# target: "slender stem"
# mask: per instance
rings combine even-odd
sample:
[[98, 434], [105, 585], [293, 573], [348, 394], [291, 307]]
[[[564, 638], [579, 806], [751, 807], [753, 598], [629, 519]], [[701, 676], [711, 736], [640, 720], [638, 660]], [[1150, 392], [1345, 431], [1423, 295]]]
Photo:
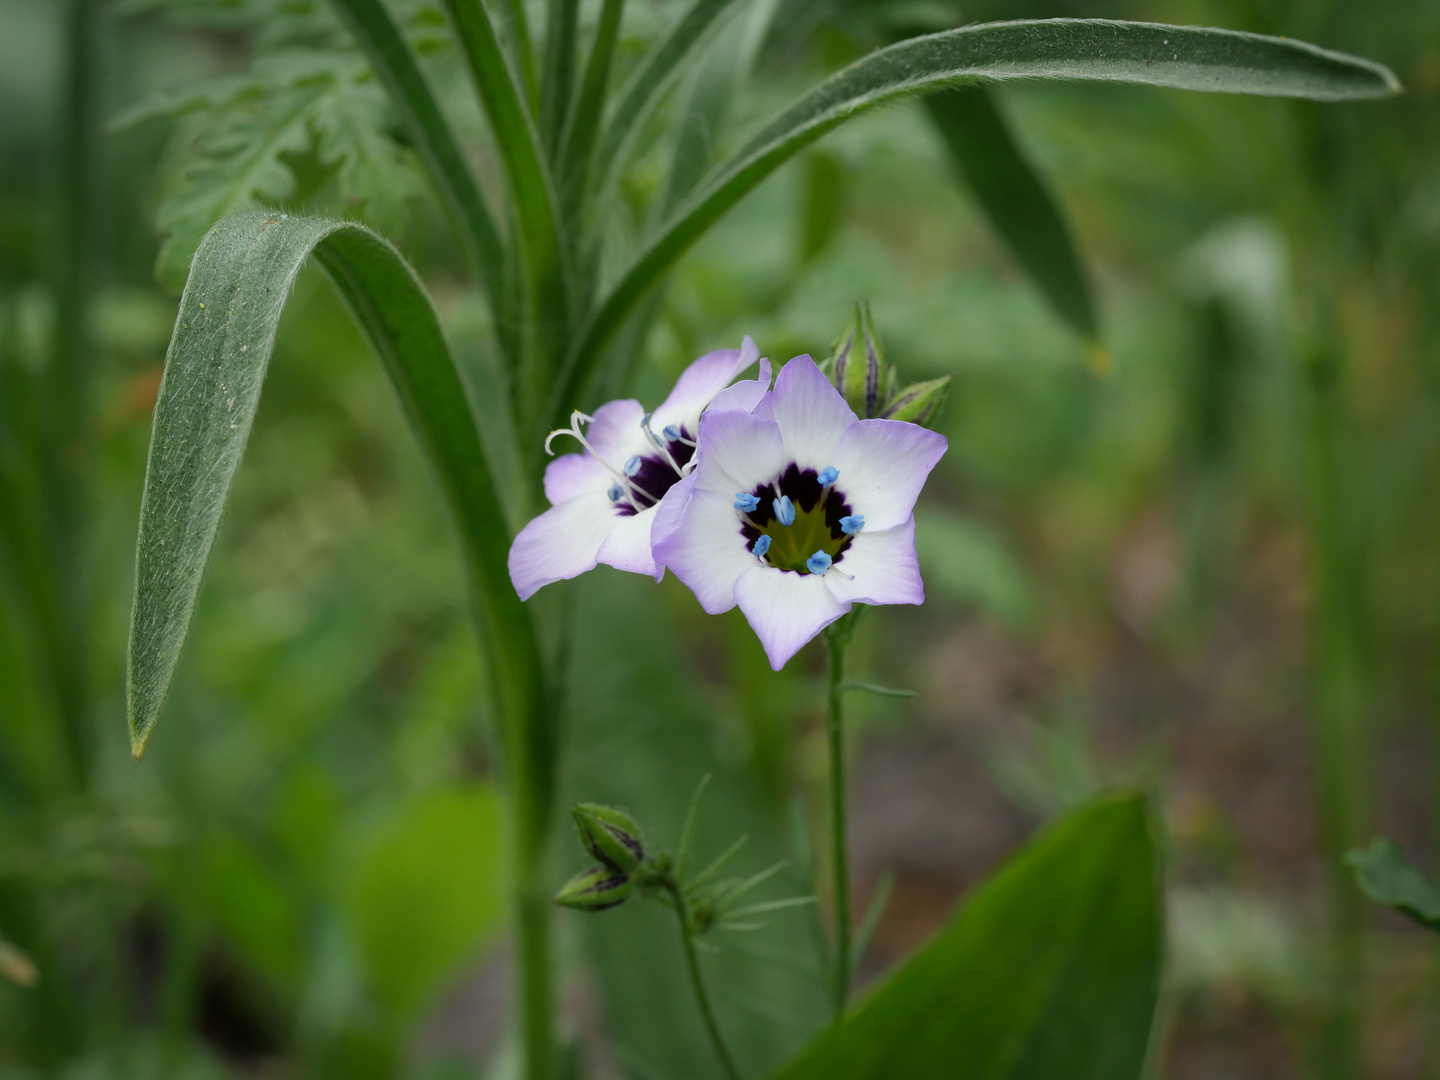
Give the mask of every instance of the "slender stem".
[[[827, 630], [825, 637], [829, 654], [828, 726], [831, 863], [833, 880], [834, 930], [834, 1014], [837, 1019], [843, 1014], [849, 993], [851, 920], [850, 905], [846, 805], [845, 737], [843, 712], [845, 656], [854, 629], [847, 624], [843, 629]], [[848, 623], [851, 617], [847, 616], [840, 623]]]
[[740, 1074], [726, 1045], [711, 1004], [694, 946], [692, 925], [684, 891], [671, 875], [664, 884], [674, 900], [689, 977], [705, 1027], [715, 1053], [728, 1080], [740, 1080]]

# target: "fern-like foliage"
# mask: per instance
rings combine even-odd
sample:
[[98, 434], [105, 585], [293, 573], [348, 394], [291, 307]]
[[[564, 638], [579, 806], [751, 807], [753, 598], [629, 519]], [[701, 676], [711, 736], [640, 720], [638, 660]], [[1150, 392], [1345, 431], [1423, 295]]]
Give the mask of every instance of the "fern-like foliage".
[[[389, 100], [329, 9], [317, 0], [131, 0], [119, 9], [127, 14], [152, 14], [176, 25], [249, 35], [256, 56], [247, 74], [195, 80], [135, 105], [110, 123], [113, 132], [156, 120], [182, 118], [177, 130], [179, 162], [166, 181], [157, 210], [157, 228], [162, 238], [155, 271], [162, 284], [177, 291], [184, 283], [192, 257], [207, 229], [220, 218], [251, 205], [285, 208], [309, 205], [363, 220], [391, 235], [403, 226], [409, 200], [421, 193], [421, 173], [414, 156], [399, 140]], [[423, 36], [440, 12], [430, 4], [410, 3], [407, 23]]]

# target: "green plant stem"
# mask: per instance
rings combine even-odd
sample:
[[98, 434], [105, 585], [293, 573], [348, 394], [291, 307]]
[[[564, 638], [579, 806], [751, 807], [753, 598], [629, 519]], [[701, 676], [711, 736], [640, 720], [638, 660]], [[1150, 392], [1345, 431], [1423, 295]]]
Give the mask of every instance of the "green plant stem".
[[846, 810], [846, 764], [844, 718], [843, 712], [846, 652], [853, 636], [855, 624], [863, 608], [857, 604], [851, 612], [826, 629], [824, 635], [829, 655], [828, 718], [829, 784], [829, 815], [834, 925], [834, 1014], [837, 1020], [843, 1015], [848, 998], [851, 969], [851, 917], [848, 857], [848, 836]]
[[740, 1075], [720, 1030], [705, 984], [694, 945], [694, 937], [689, 910], [683, 890], [672, 876], [668, 876], [664, 883], [674, 901], [689, 978], [709, 1038], [718, 1060], [728, 1080], [740, 1080]]

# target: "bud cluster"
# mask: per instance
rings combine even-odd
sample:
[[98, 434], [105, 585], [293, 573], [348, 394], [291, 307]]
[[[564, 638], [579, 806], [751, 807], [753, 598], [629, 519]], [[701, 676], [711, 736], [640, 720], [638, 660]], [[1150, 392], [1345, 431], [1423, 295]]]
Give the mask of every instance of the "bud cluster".
[[854, 314], [832, 346], [832, 352], [820, 367], [857, 415], [863, 419], [886, 419], [909, 422], [925, 426], [933, 426], [943, 406], [951, 376], [915, 383], [901, 389], [897, 367], [886, 363], [883, 349], [871, 317], [868, 304], [857, 304]]
[[630, 897], [638, 884], [644, 885], [655, 871], [647, 862], [639, 827], [632, 818], [620, 811], [599, 804], [581, 803], [572, 807], [572, 815], [576, 823], [582, 845], [599, 864], [575, 876], [554, 897], [554, 903], [580, 910], [599, 911], [619, 905]]

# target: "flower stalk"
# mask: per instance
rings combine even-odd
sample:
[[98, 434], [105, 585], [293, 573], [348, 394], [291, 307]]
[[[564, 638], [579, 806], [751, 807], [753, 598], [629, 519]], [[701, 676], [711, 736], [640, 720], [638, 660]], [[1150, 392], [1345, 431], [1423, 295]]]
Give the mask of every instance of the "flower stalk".
[[697, 930], [683, 889], [673, 873], [666, 873], [662, 884], [672, 898], [678, 922], [689, 979], [707, 1034], [717, 1058], [728, 1080], [740, 1080], [740, 1074], [719, 1027], [698, 960], [695, 944]]
[[864, 605], [856, 604], [851, 612], [825, 629], [824, 634], [829, 660], [827, 741], [829, 762], [829, 815], [834, 926], [834, 946], [832, 952], [834, 964], [834, 1015], [837, 1021], [842, 1017], [848, 1000], [852, 963], [847, 814], [846, 809], [846, 761], [844, 719], [845, 669], [846, 654]]

